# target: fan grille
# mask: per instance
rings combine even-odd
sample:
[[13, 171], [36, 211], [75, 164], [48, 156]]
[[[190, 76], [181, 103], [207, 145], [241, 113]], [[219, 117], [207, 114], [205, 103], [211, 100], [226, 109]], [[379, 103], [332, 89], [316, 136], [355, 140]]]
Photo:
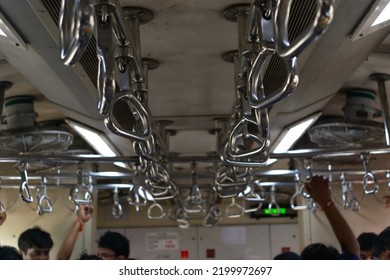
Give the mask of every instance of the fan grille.
[[333, 123], [316, 125], [311, 128], [308, 133], [311, 141], [321, 147], [352, 147], [375, 146], [380, 145], [384, 143], [384, 136], [383, 125], [373, 122], [368, 124], [340, 123]]
[[66, 150], [73, 142], [73, 135], [68, 132], [60, 130], [36, 130], [32, 131], [25, 131], [17, 133], [12, 133], [12, 134], [8, 131], [0, 136], [0, 152], [16, 152], [20, 153], [33, 152], [57, 152]]

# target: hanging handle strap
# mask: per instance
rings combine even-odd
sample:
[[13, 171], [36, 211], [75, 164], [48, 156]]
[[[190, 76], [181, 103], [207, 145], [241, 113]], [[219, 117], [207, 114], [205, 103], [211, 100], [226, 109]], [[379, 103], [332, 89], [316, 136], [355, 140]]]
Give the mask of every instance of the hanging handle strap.
[[38, 203], [37, 212], [39, 215], [43, 215], [45, 213], [51, 213], [53, 210], [52, 203], [50, 199], [47, 194], [47, 179], [46, 177], [42, 177], [42, 193], [37, 197]]
[[[279, 216], [280, 214], [280, 207], [277, 201], [276, 200], [276, 187], [274, 184], [271, 188], [270, 195], [270, 201], [268, 205], [268, 209], [271, 216]], [[272, 210], [276, 209], [275, 210], [275, 211]]]
[[60, 56], [63, 63], [68, 66], [74, 65], [79, 60], [91, 39], [94, 27], [94, 8], [88, 0], [62, 0], [59, 19], [60, 39]]
[[123, 215], [123, 211], [122, 206], [119, 201], [118, 190], [118, 188], [114, 188], [113, 195], [113, 202], [112, 213], [115, 219], [118, 219], [122, 217]]
[[369, 195], [377, 193], [379, 190], [379, 186], [376, 178], [372, 172], [369, 166], [369, 154], [366, 154], [362, 153], [361, 156], [362, 161], [363, 159], [363, 164], [365, 172], [365, 174], [363, 178], [363, 187], [365, 194]]
[[34, 199], [33, 198], [30, 187], [29, 188], [28, 180], [27, 167], [27, 163], [25, 162], [21, 162], [19, 165], [20, 174], [21, 178], [20, 190], [19, 193], [20, 197], [23, 201], [28, 203], [32, 203]]
[[148, 208], [147, 215], [149, 219], [163, 219], [166, 215], [162, 206], [162, 205], [156, 202], [155, 202]]

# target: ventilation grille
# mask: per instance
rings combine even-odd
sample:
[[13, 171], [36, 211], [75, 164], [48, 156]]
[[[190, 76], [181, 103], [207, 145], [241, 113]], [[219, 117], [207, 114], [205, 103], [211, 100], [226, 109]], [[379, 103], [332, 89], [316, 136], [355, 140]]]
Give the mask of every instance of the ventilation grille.
[[[291, 12], [290, 18], [288, 23], [289, 37], [290, 42], [294, 41], [313, 21], [315, 17], [316, 13], [317, 7], [316, 1], [300, 0], [292, 1]], [[266, 71], [264, 76], [265, 94], [269, 94], [277, 90], [283, 86], [286, 80], [287, 75], [286, 68], [282, 59], [274, 55], [271, 59], [268, 67]]]
[[[97, 86], [98, 68], [98, 61], [96, 53], [96, 39], [92, 36], [90, 41], [79, 62], [83, 68], [94, 85]], [[61, 0], [42, 0], [42, 2], [51, 17], [58, 27], [61, 4]]]

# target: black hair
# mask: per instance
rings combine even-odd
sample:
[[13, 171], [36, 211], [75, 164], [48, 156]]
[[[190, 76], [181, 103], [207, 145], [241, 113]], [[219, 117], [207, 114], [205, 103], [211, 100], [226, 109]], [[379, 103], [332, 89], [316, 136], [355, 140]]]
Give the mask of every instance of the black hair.
[[375, 243], [373, 251], [373, 255], [378, 258], [382, 255], [381, 254], [387, 250], [390, 250], [390, 226], [389, 226], [383, 230], [378, 236], [378, 241]]
[[18, 244], [19, 250], [24, 251], [22, 252], [27, 253], [28, 249], [35, 247], [41, 249], [50, 249], [52, 248], [54, 244], [50, 234], [47, 232], [38, 227], [35, 227], [28, 229], [21, 233], [18, 239]]
[[95, 254], [89, 254], [85, 252], [82, 252], [79, 258], [79, 260], [102, 260], [102, 258]]
[[372, 232], [362, 232], [357, 238], [360, 248], [360, 250], [373, 250], [374, 247], [377, 242], [378, 242], [379, 238], [377, 234]]
[[281, 253], [277, 255], [272, 259], [276, 260], [299, 260], [299, 255], [297, 253], [293, 252], [284, 252], [282, 253]]
[[128, 238], [121, 234], [117, 232], [107, 231], [106, 233], [101, 236], [98, 242], [98, 247], [112, 250], [116, 255], [117, 256], [123, 256], [128, 259], [130, 252], [130, 244]]
[[0, 260], [22, 260], [22, 256], [21, 256], [16, 248], [12, 246], [2, 245], [4, 246], [0, 246]]
[[334, 247], [332, 246], [327, 246], [321, 243], [314, 243], [305, 247], [300, 256], [301, 261], [302, 260], [339, 260], [341, 259], [339, 251]]

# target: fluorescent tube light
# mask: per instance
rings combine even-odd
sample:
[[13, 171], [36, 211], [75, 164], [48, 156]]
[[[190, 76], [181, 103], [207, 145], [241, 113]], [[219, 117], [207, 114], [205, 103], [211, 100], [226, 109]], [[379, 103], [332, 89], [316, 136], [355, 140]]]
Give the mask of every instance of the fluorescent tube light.
[[[96, 152], [103, 156], [110, 157], [114, 157], [120, 155], [111, 142], [104, 133], [101, 132], [89, 127], [79, 123], [73, 121], [68, 119], [66, 119], [67, 124], [83, 138]], [[114, 162], [115, 165], [125, 168], [129, 168], [124, 163], [120, 162]]]
[[283, 153], [288, 151], [301, 137], [311, 126], [319, 117], [322, 113], [319, 112], [303, 119], [284, 128], [281, 133], [276, 140], [271, 150], [272, 153]]
[[7, 36], [1, 28], [0, 29], [0, 36], [2, 36], [7, 37]]
[[390, 20], [390, 1], [375, 20], [371, 26], [374, 26], [385, 22], [389, 20]]
[[361, 21], [353, 33], [351, 37], [352, 41], [366, 36], [385, 27], [390, 25], [390, 0], [376, 0], [373, 4], [371, 8], [365, 16]]

